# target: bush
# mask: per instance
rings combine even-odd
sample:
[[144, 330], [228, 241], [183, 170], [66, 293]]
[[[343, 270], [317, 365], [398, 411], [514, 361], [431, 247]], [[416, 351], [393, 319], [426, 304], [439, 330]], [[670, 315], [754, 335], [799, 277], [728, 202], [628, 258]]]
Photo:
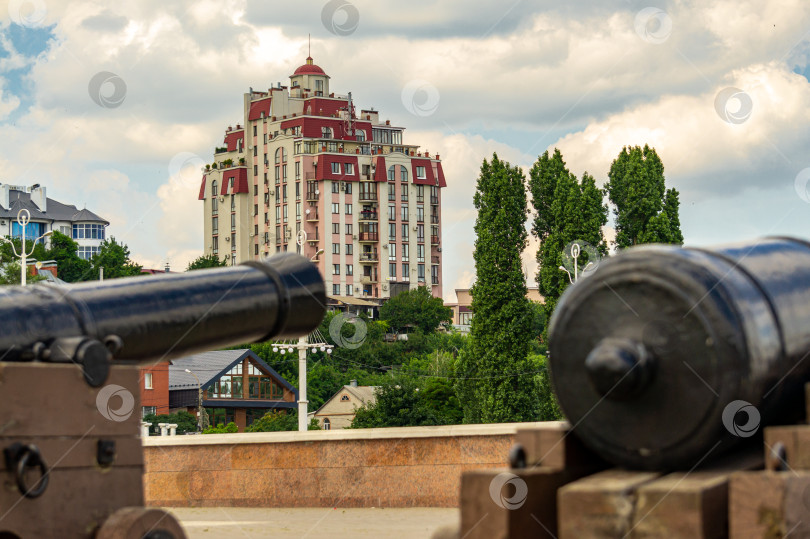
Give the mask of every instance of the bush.
[[[298, 428], [298, 416], [296, 411], [286, 412], [275, 410], [270, 410], [262, 417], [254, 421], [246, 430], [248, 432], [265, 432], [296, 431]], [[308, 430], [321, 430], [317, 420], [313, 418], [308, 426]]]
[[215, 427], [208, 427], [201, 433], [206, 434], [215, 434], [230, 433], [234, 433], [238, 432], [238, 428], [234, 422], [230, 422], [226, 425], [220, 424]]

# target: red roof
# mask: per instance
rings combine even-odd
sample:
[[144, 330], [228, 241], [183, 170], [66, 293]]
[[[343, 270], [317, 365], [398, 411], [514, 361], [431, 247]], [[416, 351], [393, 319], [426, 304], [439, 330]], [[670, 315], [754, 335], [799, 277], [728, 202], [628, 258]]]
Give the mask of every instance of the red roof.
[[326, 75], [323, 69], [313, 63], [313, 59], [310, 57], [308, 57], [306, 63], [295, 70], [294, 75], [309, 74]]
[[[423, 185], [437, 185], [433, 169], [431, 159], [411, 159], [412, 175], [414, 184]], [[425, 167], [426, 178], [418, 178], [416, 172], [416, 166]]]
[[206, 175], [204, 174], [203, 173], [202, 180], [199, 196], [198, 199], [200, 200], [204, 200], [205, 196], [206, 182]]
[[272, 99], [268, 97], [257, 101], [251, 102], [249, 111], [249, 115], [248, 120], [252, 121], [261, 119], [261, 113], [263, 112], [265, 117], [270, 117], [270, 107]]
[[442, 188], [447, 186], [445, 178], [443, 171], [441, 162], [437, 162], [438, 187]]
[[227, 169], [222, 172], [222, 184], [220, 194], [224, 195], [228, 194], [228, 186], [232, 177], [234, 179], [232, 192], [229, 194], [238, 193], [249, 193], [246, 167], [242, 166], [238, 168]]
[[[358, 158], [353, 155], [337, 155], [323, 154], [319, 157], [316, 175], [316, 180], [324, 180], [359, 181]], [[353, 174], [349, 175], [344, 174], [346, 162], [353, 164]], [[332, 163], [340, 163], [339, 173], [332, 173]]]
[[387, 182], [386, 169], [386, 164], [384, 156], [378, 156], [376, 160], [376, 164], [374, 180], [376, 182]]
[[227, 151], [237, 151], [237, 144], [239, 140], [244, 138], [244, 130], [242, 129], [231, 131], [226, 133], [224, 141], [227, 147]]

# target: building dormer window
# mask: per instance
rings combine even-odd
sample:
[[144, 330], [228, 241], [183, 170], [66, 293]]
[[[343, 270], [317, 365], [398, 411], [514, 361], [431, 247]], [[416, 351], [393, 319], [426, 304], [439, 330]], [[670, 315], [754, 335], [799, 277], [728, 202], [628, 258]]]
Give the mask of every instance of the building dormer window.
[[332, 129], [329, 127], [322, 127], [322, 138], [332, 138]]
[[341, 398], [341, 402], [348, 402], [350, 400], [348, 396], [349, 395], [343, 395]]

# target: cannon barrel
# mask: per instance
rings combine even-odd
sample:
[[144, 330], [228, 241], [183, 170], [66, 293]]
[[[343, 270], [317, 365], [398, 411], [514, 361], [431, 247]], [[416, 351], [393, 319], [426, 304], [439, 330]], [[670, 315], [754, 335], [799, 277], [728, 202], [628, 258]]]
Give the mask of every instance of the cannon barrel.
[[[292, 337], [308, 333], [318, 326], [325, 312], [325, 286], [318, 270], [309, 260], [297, 254], [282, 253], [263, 262], [253, 261], [236, 266], [149, 277], [133, 277], [60, 286], [0, 287], [0, 359], [9, 361], [40, 359], [52, 361], [75, 361], [86, 365], [85, 375], [98, 380], [106, 377], [105, 365], [111, 354], [115, 359], [147, 361], [163, 360], [220, 347], [264, 340], [273, 337]], [[94, 376], [93, 369], [101, 369]]]
[[805, 241], [788, 238], [768, 238], [759, 241], [710, 249], [684, 248], [656, 245], [631, 248], [601, 263], [594, 272], [565, 291], [550, 321], [550, 372], [555, 393], [576, 434], [597, 453], [616, 464], [638, 469], [687, 469], [728, 449], [756, 433], [762, 425], [794, 421], [803, 415], [802, 387], [810, 378], [810, 245]]

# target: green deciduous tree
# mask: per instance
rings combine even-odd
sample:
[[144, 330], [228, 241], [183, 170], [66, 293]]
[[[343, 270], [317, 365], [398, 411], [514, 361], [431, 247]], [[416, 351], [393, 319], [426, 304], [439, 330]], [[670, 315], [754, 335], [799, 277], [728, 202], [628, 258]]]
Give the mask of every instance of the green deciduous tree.
[[78, 244], [68, 236], [56, 231], [51, 235], [51, 246], [45, 257], [57, 261], [57, 273], [59, 278], [67, 282], [75, 282], [89, 280], [98, 277], [93, 272], [90, 261], [82, 259], [78, 255]]
[[126, 244], [118, 243], [113, 236], [101, 243], [99, 252], [93, 256], [91, 261], [94, 269], [95, 274], [97, 277], [99, 268], [104, 268], [104, 279], [132, 276], [136, 276], [141, 274], [142, 266], [135, 263], [129, 258], [130, 252]]
[[[563, 265], [563, 253], [569, 243], [578, 240], [593, 246], [601, 256], [607, 254], [607, 247], [600, 228], [607, 223], [608, 208], [603, 202], [604, 193], [596, 185], [593, 177], [585, 172], [580, 182], [567, 168], [560, 151], [556, 148], [551, 155], [547, 152], [540, 156], [531, 169], [529, 183], [533, 206], [536, 211], [532, 231], [540, 241], [537, 257], [539, 268], [537, 279], [539, 289], [545, 300], [544, 311], [548, 320], [556, 305], [558, 300], [570, 282], [568, 274], [559, 267]], [[580, 270], [589, 263], [587, 254], [584, 250], [577, 261]]]
[[527, 209], [525, 178], [521, 170], [493, 155], [492, 161], [483, 161], [473, 202], [478, 212], [475, 228], [476, 237], [474, 255], [477, 279], [471, 291], [473, 315], [469, 345], [459, 356], [457, 393], [464, 409], [464, 422], [471, 423], [528, 421], [538, 418], [538, 385], [528, 360], [533, 313], [526, 295], [527, 291], [520, 255], [527, 243], [526, 221]]
[[208, 255], [203, 255], [190, 262], [187, 267], [186, 271], [209, 268], [219, 267], [223, 267], [227, 265], [225, 261], [220, 259], [216, 254], [212, 254]]
[[424, 333], [428, 333], [437, 329], [441, 323], [452, 321], [452, 310], [445, 306], [441, 298], [433, 297], [428, 288], [424, 286], [401, 293], [387, 301], [380, 309], [380, 318], [389, 323], [392, 328], [400, 329], [408, 325], [416, 326]]
[[616, 245], [621, 248], [644, 243], [652, 243], [683, 244], [683, 237], [680, 229], [678, 192], [674, 188], [666, 189], [663, 163], [653, 148], [645, 145], [643, 149], [637, 146], [630, 148], [625, 147], [612, 163], [606, 188], [611, 201], [615, 204], [616, 230]]

